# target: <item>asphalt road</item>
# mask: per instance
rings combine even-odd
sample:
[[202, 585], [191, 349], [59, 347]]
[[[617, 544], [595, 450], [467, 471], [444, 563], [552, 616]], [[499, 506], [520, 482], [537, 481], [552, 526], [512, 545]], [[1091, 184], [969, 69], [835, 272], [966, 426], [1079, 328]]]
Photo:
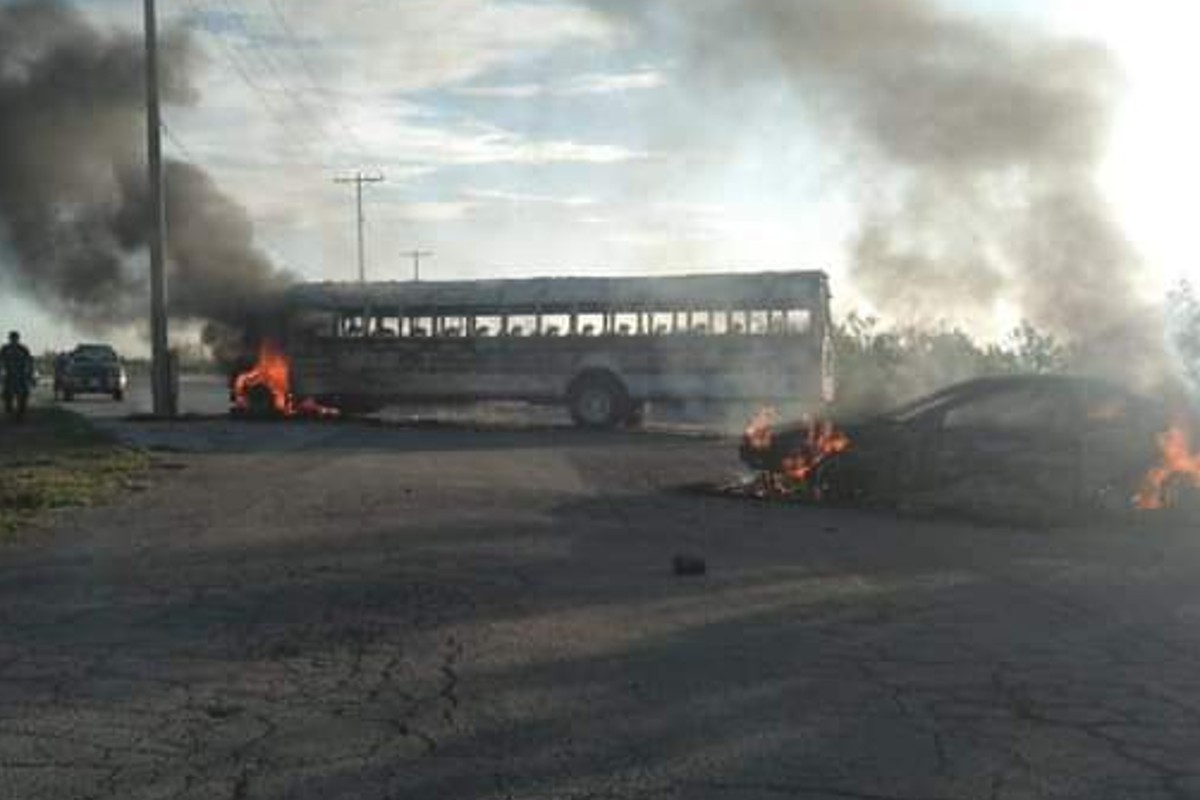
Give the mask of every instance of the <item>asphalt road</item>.
[[[1032, 530], [734, 500], [685, 490], [735, 473], [734, 447], [725, 440], [657, 433], [588, 435], [557, 427], [478, 429], [452, 424], [423, 428], [348, 423], [247, 424], [215, 419], [178, 423], [104, 422], [156, 450], [156, 466], [145, 486], [104, 509], [66, 512], [0, 548], [0, 796], [25, 800], [87, 798], [455, 798], [908, 799], [925, 798], [1200, 798], [1200, 535], [1149, 517], [1131, 524]], [[677, 579], [669, 566], [679, 552], [706, 557], [708, 575]]]

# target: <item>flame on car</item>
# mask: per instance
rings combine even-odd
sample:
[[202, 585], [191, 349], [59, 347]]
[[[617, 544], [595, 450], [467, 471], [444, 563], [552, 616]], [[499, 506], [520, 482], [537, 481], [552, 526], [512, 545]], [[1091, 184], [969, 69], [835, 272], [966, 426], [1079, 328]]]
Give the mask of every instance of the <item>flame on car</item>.
[[778, 412], [772, 407], [764, 407], [757, 411], [748, 424], [744, 435], [747, 446], [756, 451], [764, 452], [770, 449], [773, 439], [773, 429], [779, 418]]
[[807, 483], [817, 468], [827, 459], [850, 449], [851, 443], [849, 437], [829, 421], [813, 420], [809, 425], [807, 438], [803, 446], [796, 451], [788, 454], [782, 459], [783, 473], [794, 481]]
[[[815, 491], [810, 482], [818, 468], [828, 459], [851, 448], [851, 439], [831, 421], [812, 418], [807, 421], [807, 430], [803, 438], [786, 453], [772, 454], [777, 467], [764, 476], [765, 483], [771, 487], [773, 493], [801, 490]], [[779, 419], [779, 414], [774, 408], [764, 407], [755, 414], [747, 425], [744, 435], [745, 446], [750, 450], [766, 454], [776, 445], [775, 427]]]

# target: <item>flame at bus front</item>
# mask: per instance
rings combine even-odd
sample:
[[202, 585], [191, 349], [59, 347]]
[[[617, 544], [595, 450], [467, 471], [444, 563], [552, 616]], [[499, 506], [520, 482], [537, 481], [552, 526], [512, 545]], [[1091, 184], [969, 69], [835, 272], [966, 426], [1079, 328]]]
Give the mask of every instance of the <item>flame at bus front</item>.
[[[253, 367], [237, 376], [234, 382], [233, 391], [235, 408], [240, 412], [257, 413], [270, 412], [283, 417], [299, 416], [329, 418], [339, 416], [339, 410], [323, 406], [310, 399], [296, 401], [291, 390], [291, 364], [287, 356], [271, 341], [265, 339], [260, 346], [258, 360]], [[269, 408], [260, 400], [269, 398]]]
[[1174, 481], [1183, 482], [1200, 489], [1200, 454], [1194, 453], [1191, 448], [1189, 427], [1181, 423], [1177, 423], [1158, 436], [1161, 462], [1149, 470], [1143, 478], [1141, 486], [1133, 501], [1137, 508], [1143, 510], [1156, 510], [1166, 508], [1171, 504], [1170, 489]]
[[234, 400], [237, 408], [244, 411], [251, 409], [251, 393], [258, 391], [268, 392], [273, 410], [280, 415], [288, 416], [291, 410], [290, 393], [290, 363], [285, 355], [281, 352], [269, 341], [265, 341], [260, 344], [258, 360], [252, 368], [238, 375], [234, 383]]

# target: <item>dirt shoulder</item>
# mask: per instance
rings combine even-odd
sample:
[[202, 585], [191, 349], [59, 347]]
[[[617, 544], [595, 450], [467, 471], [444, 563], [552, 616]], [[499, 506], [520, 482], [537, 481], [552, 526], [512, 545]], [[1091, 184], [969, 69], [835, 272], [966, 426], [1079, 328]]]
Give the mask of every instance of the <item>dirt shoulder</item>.
[[0, 534], [8, 533], [34, 520], [40, 514], [56, 508], [101, 504], [129, 486], [149, 466], [146, 453], [121, 443], [110, 434], [97, 429], [81, 416], [56, 407], [34, 407], [22, 424], [0, 420]]

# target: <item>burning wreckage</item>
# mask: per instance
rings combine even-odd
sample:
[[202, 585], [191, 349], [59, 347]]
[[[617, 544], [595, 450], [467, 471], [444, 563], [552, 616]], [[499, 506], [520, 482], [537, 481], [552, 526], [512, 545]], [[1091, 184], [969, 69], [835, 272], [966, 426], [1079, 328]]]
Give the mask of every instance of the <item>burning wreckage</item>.
[[1200, 456], [1191, 451], [1190, 436], [1194, 421], [1189, 415], [1170, 413], [1165, 405], [1098, 379], [1066, 376], [1028, 375], [977, 379], [957, 384], [878, 416], [842, 422], [812, 419], [780, 427], [773, 411], [764, 409], [750, 423], [742, 440], [741, 459], [759, 474], [748, 490], [759, 496], [789, 496], [836, 504], [897, 506], [910, 503], [932, 507], [1114, 511], [1133, 508], [1147, 510], [1194, 505], [1193, 493], [1200, 487]]

